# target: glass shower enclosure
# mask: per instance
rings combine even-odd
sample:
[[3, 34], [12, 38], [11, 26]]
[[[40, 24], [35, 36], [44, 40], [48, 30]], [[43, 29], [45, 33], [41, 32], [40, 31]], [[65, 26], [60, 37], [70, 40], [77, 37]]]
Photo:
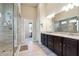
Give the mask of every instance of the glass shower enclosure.
[[15, 36], [14, 33], [15, 35], [14, 30], [14, 12], [17, 12], [15, 11], [14, 10], [14, 4], [12, 3], [0, 3], [0, 56], [13, 56], [14, 54], [14, 49], [15, 51], [14, 46], [14, 42]]

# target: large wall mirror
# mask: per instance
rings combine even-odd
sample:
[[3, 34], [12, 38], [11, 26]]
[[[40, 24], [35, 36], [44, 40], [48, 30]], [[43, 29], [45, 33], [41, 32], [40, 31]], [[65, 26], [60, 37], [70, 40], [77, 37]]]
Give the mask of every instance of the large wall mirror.
[[58, 21], [55, 22], [55, 32], [68, 32], [75, 33], [79, 33], [79, 21], [78, 16], [74, 16], [74, 17], [69, 18]]

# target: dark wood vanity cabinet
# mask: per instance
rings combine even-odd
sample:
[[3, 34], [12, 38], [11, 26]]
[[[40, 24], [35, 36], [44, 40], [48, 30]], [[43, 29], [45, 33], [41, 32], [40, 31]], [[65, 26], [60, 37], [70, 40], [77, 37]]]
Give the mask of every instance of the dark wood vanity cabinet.
[[54, 42], [53, 46], [54, 44], [54, 48], [53, 48], [55, 53], [60, 56], [62, 55], [62, 41], [61, 37], [56, 36], [52, 37], [55, 39], [53, 40]]
[[63, 38], [63, 56], [77, 56], [77, 40], [69, 38]]
[[77, 44], [78, 50], [78, 57], [79, 55], [79, 39], [78, 42], [78, 46]]
[[48, 47], [48, 35], [45, 35], [45, 39], [44, 37], [45, 42], [45, 46]]
[[41, 34], [41, 40], [42, 44], [46, 46], [47, 47], [58, 55], [61, 56], [77, 56], [78, 55], [79, 57], [79, 40], [74, 39], [70, 38], [57, 36], [53, 35], [43, 34]]
[[44, 46], [45, 43], [44, 34], [41, 34], [41, 42]]
[[48, 35], [48, 48], [53, 51], [53, 45], [54, 47], [53, 42], [53, 36], [52, 35]]
[[48, 46], [48, 41], [47, 37], [49, 37], [45, 34], [41, 34], [41, 41], [43, 45]]

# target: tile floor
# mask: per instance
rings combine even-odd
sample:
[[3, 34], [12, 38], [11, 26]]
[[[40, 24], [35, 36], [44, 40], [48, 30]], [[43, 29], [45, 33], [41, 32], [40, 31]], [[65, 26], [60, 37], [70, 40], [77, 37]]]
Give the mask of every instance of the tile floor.
[[55, 56], [57, 55], [50, 50], [44, 46], [40, 44], [39, 44], [36, 42], [34, 42], [30, 39], [26, 40], [28, 41], [27, 46], [28, 44], [28, 50], [20, 51], [19, 52], [18, 56]]
[[8, 41], [7, 43], [4, 39], [4, 41], [0, 41], [0, 56], [12, 56], [13, 54], [13, 43]]

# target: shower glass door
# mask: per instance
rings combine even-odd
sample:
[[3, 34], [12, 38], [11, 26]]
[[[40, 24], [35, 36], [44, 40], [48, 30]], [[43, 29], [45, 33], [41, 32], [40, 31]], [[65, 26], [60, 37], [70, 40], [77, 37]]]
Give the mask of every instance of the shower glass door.
[[5, 3], [0, 3], [0, 56], [12, 56], [13, 54], [13, 4]]

